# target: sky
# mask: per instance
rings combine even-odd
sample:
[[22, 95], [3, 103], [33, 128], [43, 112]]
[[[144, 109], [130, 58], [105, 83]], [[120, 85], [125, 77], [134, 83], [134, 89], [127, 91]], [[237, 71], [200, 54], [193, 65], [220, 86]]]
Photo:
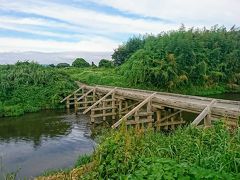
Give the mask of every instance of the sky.
[[[94, 52], [108, 52], [106, 56], [109, 57], [109, 54], [123, 42], [127, 41], [128, 38], [134, 35], [145, 34], [157, 34], [164, 31], [174, 30], [179, 28], [183, 24], [187, 27], [210, 27], [216, 24], [223, 25], [229, 28], [235, 25], [240, 26], [240, 0], [0, 0], [0, 53], [8, 54], [10, 59], [18, 53], [20, 54], [31, 51], [44, 53], [69, 52]], [[0, 58], [0, 62], [5, 63], [9, 62], [8, 58], [4, 60]]]

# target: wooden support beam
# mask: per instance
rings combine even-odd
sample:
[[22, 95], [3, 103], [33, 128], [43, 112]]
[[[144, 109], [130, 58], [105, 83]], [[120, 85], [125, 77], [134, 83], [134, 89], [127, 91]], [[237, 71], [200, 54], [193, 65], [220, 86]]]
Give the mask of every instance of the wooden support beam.
[[83, 86], [81, 87], [75, 91], [71, 94], [66, 97], [62, 100], [59, 102], [62, 103], [69, 98], [75, 94], [79, 91], [83, 89], [85, 87]]
[[195, 119], [191, 124], [197, 126], [209, 113], [210, 115], [211, 109], [211, 107], [217, 102], [215, 101], [217, 100], [213, 99], [210, 104], [206, 106], [206, 107]]
[[141, 102], [137, 102], [135, 103], [121, 109], [121, 111], [123, 111], [127, 110], [132, 107], [133, 107], [140, 103]]
[[123, 120], [125, 120], [130, 116], [132, 115], [147, 103], [154, 97], [156, 93], [154, 93], [152, 94], [143, 101], [137, 106], [134, 108], [128, 113], [113, 125], [112, 124], [112, 128], [115, 128], [119, 126]]
[[88, 95], [93, 92], [95, 88], [94, 88], [90, 90], [84, 94], [79, 98], [76, 100], [79, 101], [84, 98]]
[[104, 96], [100, 99], [87, 109], [82, 113], [85, 114], [93, 108], [97, 106], [102, 100], [104, 100], [110, 95], [114, 92], [116, 91], [114, 90], [118, 89], [116, 87], [110, 91]]
[[181, 110], [178, 111], [173, 113], [167, 116], [162, 118], [163, 119], [159, 119], [158, 121], [155, 122], [158, 123], [163, 122], [164, 121], [182, 112]]

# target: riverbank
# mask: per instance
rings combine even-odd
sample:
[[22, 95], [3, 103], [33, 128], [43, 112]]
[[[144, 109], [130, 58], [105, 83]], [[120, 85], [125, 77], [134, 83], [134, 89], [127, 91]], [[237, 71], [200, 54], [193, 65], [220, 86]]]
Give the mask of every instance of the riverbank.
[[35, 179], [50, 179], [62, 178], [71, 179], [144, 179], [179, 179], [183, 178], [196, 179], [240, 179], [240, 164], [239, 160], [240, 156], [240, 133], [238, 128], [230, 133], [225, 126], [223, 122], [219, 122], [209, 129], [205, 129], [189, 127], [180, 128], [171, 133], [155, 132], [151, 130], [144, 132], [140, 130], [127, 130], [121, 127], [120, 131], [113, 131], [104, 135], [103, 139], [96, 151], [91, 157], [91, 160], [80, 166], [67, 172], [59, 172], [47, 177], [39, 177]]
[[19, 62], [14, 65], [1, 65], [0, 68], [0, 117], [13, 116], [18, 116], [28, 112], [36, 112], [40, 110], [51, 109], [63, 108], [64, 106], [59, 103], [60, 99], [72, 92], [77, 87], [72, 78], [67, 74], [56, 68], [48, 67], [43, 66], [36, 63], [24, 62]]
[[196, 86], [192, 85], [186, 86], [187, 85], [177, 88], [173, 88], [169, 89], [164, 87], [158, 87], [151, 84], [148, 84], [148, 82], [136, 84], [132, 84], [130, 80], [126, 77], [124, 75], [121, 71], [121, 67], [113, 68], [76, 68], [70, 67], [72, 68], [69, 68], [61, 69], [66, 73], [73, 79], [89, 85], [102, 85], [122, 87], [128, 88], [132, 88], [150, 90], [156, 91], [169, 92], [183, 94], [203, 96], [207, 96], [226, 93], [240, 93], [240, 87], [238, 86], [233, 86], [225, 84], [218, 84], [206, 86]]

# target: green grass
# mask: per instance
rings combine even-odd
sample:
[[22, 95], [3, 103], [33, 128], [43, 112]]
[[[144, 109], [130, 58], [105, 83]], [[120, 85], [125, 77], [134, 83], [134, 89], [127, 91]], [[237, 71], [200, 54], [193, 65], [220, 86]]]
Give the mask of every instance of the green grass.
[[227, 129], [221, 121], [212, 128], [203, 130], [198, 128], [188, 127], [183, 128], [169, 134], [165, 134], [160, 132], [154, 132], [150, 130], [144, 133], [142, 132], [133, 130], [127, 131], [123, 128], [119, 131], [115, 131], [107, 134], [105, 139], [99, 146], [92, 159], [95, 163], [95, 166], [91, 172], [85, 174], [80, 178], [87, 179], [240, 179], [240, 133], [239, 129], [231, 133]]
[[91, 155], [85, 155], [87, 154], [83, 155], [80, 155], [77, 160], [75, 164], [75, 167], [79, 167], [88, 163], [91, 162]]
[[125, 77], [124, 76], [122, 72], [121, 68], [65, 68], [63, 71], [71, 76], [74, 80], [91, 85], [103, 85], [114, 86], [132, 88], [142, 89], [167, 92], [171, 92], [183, 94], [196, 95], [205, 96], [217, 94], [220, 94], [228, 92], [232, 92], [233, 90], [228, 88], [227, 85], [221, 84], [208, 87], [200, 86], [183, 87], [175, 89], [166, 89], [163, 87], [156, 87], [146, 82], [145, 84], [139, 84], [135, 85], [131, 84], [130, 80]]

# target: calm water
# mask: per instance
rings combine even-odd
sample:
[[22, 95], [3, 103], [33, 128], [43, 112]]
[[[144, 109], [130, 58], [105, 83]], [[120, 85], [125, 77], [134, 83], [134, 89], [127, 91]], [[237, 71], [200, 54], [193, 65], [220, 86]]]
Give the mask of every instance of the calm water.
[[64, 111], [41, 111], [43, 112], [27, 114], [23, 116], [14, 118], [0, 118], [0, 159], [1, 157], [0, 180], [3, 174], [15, 171], [19, 169], [18, 178], [28, 177], [27, 178], [39, 175], [48, 169], [56, 169], [70, 167], [74, 165], [74, 163], [79, 155], [91, 153], [94, 149], [95, 143], [90, 137], [91, 134], [88, 117], [82, 115], [68, 114]]

